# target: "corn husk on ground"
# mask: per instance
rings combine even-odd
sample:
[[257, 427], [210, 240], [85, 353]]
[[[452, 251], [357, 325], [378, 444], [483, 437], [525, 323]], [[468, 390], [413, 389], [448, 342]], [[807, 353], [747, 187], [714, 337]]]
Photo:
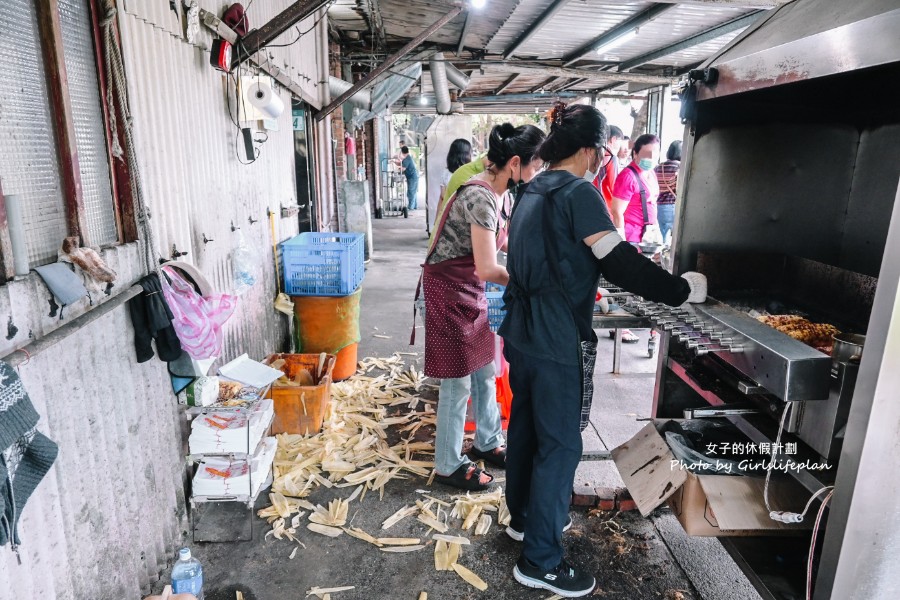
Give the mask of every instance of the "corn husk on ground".
[[[420, 397], [417, 392], [427, 385], [424, 375], [415, 369], [405, 370], [402, 355], [396, 354], [388, 359], [368, 358], [362, 361], [358, 373], [350, 379], [332, 385], [332, 404], [321, 433], [308, 436], [280, 434], [275, 462], [275, 478], [270, 496], [271, 505], [257, 513], [273, 526], [265, 536], [296, 543], [291, 559], [303, 545], [296, 535], [302, 527], [317, 535], [336, 537], [346, 534], [385, 553], [416, 552], [434, 546], [436, 570], [453, 572], [478, 590], [485, 590], [488, 586], [478, 575], [458, 563], [464, 545], [470, 545], [469, 537], [486, 535], [494, 523], [508, 525], [509, 515], [500, 488], [488, 493], [456, 495], [442, 501], [427, 490], [418, 490], [418, 494], [381, 523], [380, 536], [353, 524], [353, 504], [364, 500], [367, 493], [376, 492], [382, 499], [385, 487], [391, 480], [418, 476], [427, 479], [433, 472], [433, 441], [416, 441], [415, 436], [423, 426], [435, 425], [434, 403]], [[335, 490], [354, 488], [348, 497], [331, 499], [327, 506], [315, 505], [304, 499], [314, 491], [324, 488]], [[423, 527], [427, 530], [422, 537], [397, 537], [388, 531], [403, 521], [407, 527]], [[327, 593], [320, 589], [310, 593], [319, 596]], [[400, 441], [391, 445], [387, 439], [397, 439], [396, 432]], [[375, 368], [385, 373], [373, 375]], [[394, 435], [387, 434], [392, 426]]]

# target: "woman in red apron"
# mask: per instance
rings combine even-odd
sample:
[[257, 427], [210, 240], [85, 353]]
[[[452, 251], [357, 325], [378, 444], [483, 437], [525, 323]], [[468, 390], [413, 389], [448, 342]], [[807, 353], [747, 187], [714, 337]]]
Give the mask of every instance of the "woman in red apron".
[[448, 202], [429, 248], [421, 282], [425, 298], [425, 375], [440, 379], [435, 456], [436, 481], [467, 490], [484, 490], [494, 478], [461, 455], [467, 403], [471, 396], [476, 420], [476, 434], [471, 454], [501, 468], [505, 466], [506, 449], [496, 399], [494, 356], [494, 336], [489, 327], [484, 289], [486, 280], [505, 286], [508, 282], [507, 269], [497, 263], [497, 250], [505, 244], [505, 233], [498, 239], [501, 199], [508, 190], [531, 180], [544, 164], [534, 155], [545, 134], [534, 126], [515, 127], [505, 123], [492, 129], [487, 157], [491, 164], [487, 171], [464, 184]]

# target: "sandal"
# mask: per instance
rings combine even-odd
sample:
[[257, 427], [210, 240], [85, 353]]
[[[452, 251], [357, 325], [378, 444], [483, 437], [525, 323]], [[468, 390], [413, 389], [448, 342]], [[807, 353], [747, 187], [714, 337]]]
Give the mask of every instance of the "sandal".
[[[450, 486], [469, 491], [486, 491], [495, 478], [493, 476], [479, 468], [473, 463], [465, 463], [450, 475], [445, 476], [436, 473], [434, 480], [440, 483]], [[491, 479], [485, 484], [479, 483], [482, 474], [487, 475]]]
[[468, 455], [482, 459], [499, 468], [505, 469], [506, 463], [506, 446], [504, 445], [488, 451], [483, 451], [479, 450], [473, 446], [470, 450]]
[[639, 340], [638, 336], [636, 335], [628, 329], [624, 329], [622, 332], [622, 343], [637, 343]]

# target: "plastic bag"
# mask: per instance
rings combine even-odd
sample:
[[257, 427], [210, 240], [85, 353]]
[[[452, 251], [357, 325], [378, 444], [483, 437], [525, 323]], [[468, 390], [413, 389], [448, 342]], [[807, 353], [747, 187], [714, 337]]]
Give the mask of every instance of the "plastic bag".
[[242, 232], [238, 231], [238, 242], [236, 247], [232, 251], [231, 256], [233, 273], [234, 293], [240, 297], [256, 284], [259, 278], [259, 259], [256, 253], [244, 239]]
[[160, 282], [167, 303], [174, 316], [172, 323], [184, 351], [193, 359], [200, 360], [221, 355], [223, 333], [221, 328], [233, 313], [237, 305], [237, 296], [216, 293], [204, 298], [173, 268], [162, 266]]

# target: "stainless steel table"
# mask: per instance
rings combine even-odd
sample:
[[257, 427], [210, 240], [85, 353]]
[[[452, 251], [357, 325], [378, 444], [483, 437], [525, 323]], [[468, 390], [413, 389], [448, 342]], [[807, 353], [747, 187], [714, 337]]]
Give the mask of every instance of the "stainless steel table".
[[651, 328], [652, 324], [648, 318], [634, 315], [622, 309], [619, 309], [606, 314], [600, 313], [594, 313], [593, 320], [593, 327], [596, 329], [613, 329], [615, 332], [615, 337], [612, 372], [615, 374], [620, 374], [620, 364], [622, 345], [622, 338], [621, 329], [634, 329]]

